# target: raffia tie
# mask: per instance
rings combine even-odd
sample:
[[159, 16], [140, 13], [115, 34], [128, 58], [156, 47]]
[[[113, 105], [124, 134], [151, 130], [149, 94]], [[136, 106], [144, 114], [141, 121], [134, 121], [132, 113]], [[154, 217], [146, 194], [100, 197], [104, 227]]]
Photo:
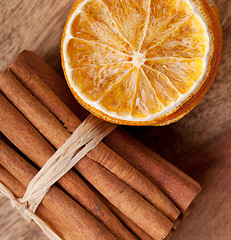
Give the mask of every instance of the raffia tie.
[[10, 199], [12, 207], [18, 210], [21, 215], [28, 221], [34, 220], [48, 238], [52, 240], [61, 240], [61, 238], [41, 219], [34, 213], [46, 194], [49, 190], [51, 186], [70, 170], [73, 167], [106, 136], [116, 128], [116, 125], [106, 122], [91, 115], [89, 115], [79, 126], [67, 140], [55, 153], [45, 164], [30, 182], [22, 199], [16, 199], [11, 191], [0, 182], [0, 195]]

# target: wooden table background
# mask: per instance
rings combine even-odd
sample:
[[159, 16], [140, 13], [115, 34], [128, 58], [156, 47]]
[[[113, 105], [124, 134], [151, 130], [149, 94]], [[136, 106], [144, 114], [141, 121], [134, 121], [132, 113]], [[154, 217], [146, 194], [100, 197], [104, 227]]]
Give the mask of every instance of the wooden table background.
[[[189, 114], [185, 118], [174, 124], [164, 127], [126, 127], [130, 132], [151, 148], [190, 175], [202, 185], [203, 190], [194, 203], [195, 208], [190, 216], [178, 229], [172, 240], [231, 240], [231, 234], [231, 0], [216, 0], [220, 15], [224, 33], [224, 43], [222, 60], [217, 77], [211, 89], [200, 104]], [[24, 49], [32, 50], [42, 58], [52, 67], [61, 74], [59, 47], [63, 27], [74, 0], [47, 0], [43, 1], [33, 0], [0, 0], [0, 71], [7, 67], [19, 52]], [[1, 198], [0, 203], [0, 240], [35, 240], [46, 239], [35, 224], [27, 224], [11, 207], [8, 200]]]

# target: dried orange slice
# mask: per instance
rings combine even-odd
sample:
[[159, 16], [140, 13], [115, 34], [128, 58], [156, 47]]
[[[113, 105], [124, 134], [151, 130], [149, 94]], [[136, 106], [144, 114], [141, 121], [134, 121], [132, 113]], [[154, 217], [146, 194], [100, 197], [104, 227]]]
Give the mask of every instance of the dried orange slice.
[[78, 0], [74, 5], [68, 19], [64, 30], [61, 48], [62, 64], [67, 82], [77, 100], [92, 113], [97, 116], [113, 123], [135, 125], [163, 125], [168, 124], [181, 118], [193, 108], [207, 91], [215, 77], [220, 59], [222, 38], [222, 33], [216, 8], [213, 2], [204, 0], [88, 0], [81, 1]]

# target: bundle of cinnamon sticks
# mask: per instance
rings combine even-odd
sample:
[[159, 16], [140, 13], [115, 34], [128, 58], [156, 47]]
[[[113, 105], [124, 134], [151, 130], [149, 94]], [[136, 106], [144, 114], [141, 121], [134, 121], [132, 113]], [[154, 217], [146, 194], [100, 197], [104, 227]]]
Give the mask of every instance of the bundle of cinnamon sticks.
[[[123, 130], [118, 127], [84, 157], [50, 189], [37, 209], [36, 214], [52, 227], [57, 234], [63, 239], [112, 239], [131, 240], [135, 239], [152, 240], [165, 239], [176, 227], [186, 213], [189, 206], [201, 189], [198, 183], [156, 154]], [[45, 163], [65, 142], [88, 114], [85, 110], [81, 108], [71, 94], [64, 80], [57, 75], [51, 68], [32, 52], [24, 50], [16, 59], [11, 66], [0, 75], [0, 129], [2, 133], [0, 140], [0, 181], [12, 191], [16, 197], [22, 197], [25, 190], [31, 180]]]

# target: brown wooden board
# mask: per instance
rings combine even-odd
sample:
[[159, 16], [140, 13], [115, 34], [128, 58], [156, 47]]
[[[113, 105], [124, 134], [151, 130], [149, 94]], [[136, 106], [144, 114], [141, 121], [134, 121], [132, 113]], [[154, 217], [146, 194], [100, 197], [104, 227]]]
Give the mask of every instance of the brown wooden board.
[[[189, 114], [177, 123], [164, 127], [127, 127], [125, 128], [148, 146], [191, 176], [202, 185], [203, 190], [195, 202], [193, 212], [178, 229], [172, 238], [174, 240], [231, 240], [231, 234], [231, 0], [216, 0], [218, 7], [224, 32], [224, 42], [222, 59], [218, 75], [211, 89], [200, 104]], [[59, 47], [63, 28], [68, 14], [74, 1], [66, 0], [59, 1], [55, 0], [44, 1], [30, 0], [0, 0], [0, 72], [9, 65], [18, 53], [25, 48], [33, 51], [42, 58], [53, 68], [62, 75], [60, 63]], [[45, 239], [42, 233], [34, 224], [29, 225], [12, 210], [6, 199], [0, 199], [0, 240], [21, 239], [25, 240], [36, 239]]]

